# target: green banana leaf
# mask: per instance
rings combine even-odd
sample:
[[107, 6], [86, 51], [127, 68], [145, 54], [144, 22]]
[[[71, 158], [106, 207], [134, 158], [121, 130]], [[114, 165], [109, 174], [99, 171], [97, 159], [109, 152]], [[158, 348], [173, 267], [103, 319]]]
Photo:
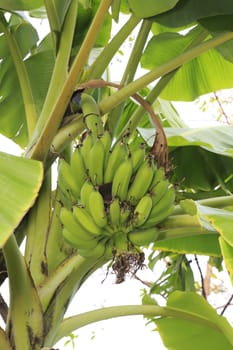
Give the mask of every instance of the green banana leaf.
[[58, 31], [60, 32], [62, 28], [63, 23], [68, 9], [71, 2], [71, 0], [62, 0], [64, 1], [56, 0], [50, 0], [50, 2], [53, 8], [53, 15], [56, 19], [56, 24], [55, 28], [50, 28], [53, 30]]
[[212, 32], [230, 31], [232, 31], [233, 29], [233, 16], [232, 14], [226, 15], [222, 15], [209, 17], [201, 19], [198, 22], [205, 28], [209, 31]]
[[196, 214], [198, 215], [199, 219], [203, 226], [208, 229], [212, 229], [216, 230], [219, 234], [219, 247], [228, 271], [231, 277], [232, 282], [233, 280], [233, 237], [232, 233], [233, 221], [233, 206], [228, 206], [222, 209], [205, 206], [193, 201], [188, 200], [184, 201], [182, 206], [184, 210], [188, 213], [193, 213], [196, 209]]
[[33, 204], [39, 191], [43, 177], [43, 167], [41, 162], [36, 161], [20, 157], [13, 156], [6, 153], [0, 152], [0, 186], [1, 190], [0, 213], [0, 247], [2, 247], [18, 225], [28, 210]]
[[226, 267], [231, 279], [231, 282], [233, 282], [233, 249], [232, 245], [228, 244], [226, 240], [222, 237], [220, 237], [219, 241], [222, 253], [224, 259], [224, 263], [226, 266]]
[[60, 39], [60, 35], [62, 30], [65, 18], [71, 2], [71, 0], [66, 0], [62, 1], [58, 0], [52, 0], [48, 2], [46, 8], [41, 8], [30, 12], [30, 15], [33, 16], [45, 18], [47, 17], [49, 21], [50, 29], [53, 40], [55, 51], [57, 51], [59, 44]]
[[25, 0], [0, 0], [0, 8], [5, 10], [14, 11], [22, 11], [31, 10], [43, 6], [44, 2], [43, 0], [29, 0], [31, 1]]
[[[213, 33], [217, 35], [221, 32], [226, 31], [233, 31], [233, 15], [229, 14], [230, 15], [208, 17], [200, 20], [199, 19], [199, 23], [211, 33]], [[233, 45], [233, 40], [230, 40], [222, 44], [215, 48], [225, 59], [231, 61], [229, 62], [233, 62], [233, 55], [232, 51]]]
[[[54, 63], [54, 59], [51, 45], [51, 41], [47, 40], [45, 46], [43, 40], [37, 48], [38, 37], [37, 33], [31, 24], [25, 22], [17, 15], [12, 15], [10, 22], [11, 31], [15, 38], [19, 49], [23, 58], [29, 56], [24, 62], [30, 83], [36, 110], [39, 114], [41, 110], [47, 91], [51, 76]], [[0, 119], [0, 132], [15, 142], [22, 147], [26, 147], [28, 139], [26, 121], [22, 95], [18, 78], [14, 63], [9, 48], [9, 43], [3, 34], [0, 38], [0, 94], [1, 96], [0, 105], [1, 114]]]
[[[156, 241], [153, 245], [152, 249], [162, 251], [168, 252], [173, 252], [181, 254], [194, 254], [219, 257], [221, 256], [221, 250], [219, 246], [219, 236], [213, 233], [205, 234], [198, 232], [200, 230], [196, 230], [195, 234], [195, 228], [191, 229], [187, 228], [187, 231], [183, 230], [182, 231], [185, 235], [184, 237], [180, 237], [163, 239]], [[169, 232], [172, 233], [172, 230]]]
[[233, 147], [232, 140], [233, 126], [225, 126], [222, 125], [205, 128], [165, 128], [166, 135], [168, 139], [168, 143], [170, 147], [185, 146], [199, 146], [213, 153], [229, 157], [233, 157]]
[[198, 204], [196, 204], [198, 214], [203, 221], [207, 221], [221, 236], [229, 245], [233, 247], [233, 236], [232, 232], [233, 222], [233, 211], [231, 210], [214, 208], [205, 206]]
[[38, 52], [32, 56], [25, 62], [29, 77], [31, 85], [32, 92], [34, 97], [34, 100], [38, 114], [41, 112], [48, 88], [54, 65], [54, 57], [51, 49], [45, 51], [43, 50]]
[[[220, 127], [200, 128], [165, 128], [169, 149], [170, 150], [169, 157], [172, 161], [173, 168], [172, 173], [172, 179], [174, 183], [179, 183], [180, 187], [185, 189], [186, 187], [194, 189], [198, 191], [213, 191], [218, 185], [226, 191], [233, 189], [232, 173], [233, 165], [232, 130], [232, 126], [218, 126]], [[146, 140], [151, 147], [154, 135], [154, 129], [137, 128], [144, 140]]]
[[[1, 97], [0, 104], [1, 113], [0, 120], [0, 132], [22, 146], [26, 145], [27, 136], [27, 132], [25, 124], [25, 115], [21, 92], [15, 67], [9, 50], [8, 41], [5, 35], [1, 35], [0, 38], [0, 93]], [[37, 31], [29, 24], [24, 22], [18, 15], [12, 15], [9, 24], [23, 59], [35, 46], [38, 39]]]
[[[166, 256], [167, 259], [169, 259], [169, 264], [165, 266], [160, 275], [153, 284], [150, 289], [150, 295], [155, 294], [160, 295], [167, 299], [168, 295], [169, 295], [175, 291], [179, 290], [180, 291], [192, 291], [192, 292], [196, 291], [194, 275], [192, 269], [191, 265], [190, 260], [186, 255], [174, 254], [174, 252], [170, 253], [166, 252], [166, 253], [161, 252], [156, 256], [162, 259]], [[153, 270], [156, 271], [156, 264]]]
[[142, 2], [143, 1], [133, 0], [128, 0], [130, 10], [139, 18], [144, 18], [151, 17], [164, 12], [171, 10], [179, 1], [180, 0], [166, 0], [162, 1], [146, 0]]
[[217, 350], [222, 349], [227, 350], [231, 350], [233, 346], [233, 332], [232, 328], [225, 318], [217, 314], [214, 308], [212, 308], [204, 298], [193, 292], [184, 292], [176, 291], [168, 297], [167, 304], [167, 308], [173, 310], [175, 316], [155, 319], [153, 320], [162, 339], [165, 346], [170, 350], [207, 350], [205, 349]]
[[[229, 60], [224, 59], [219, 50], [211, 49], [179, 68], [176, 73], [161, 93], [160, 97], [172, 101], [191, 101], [204, 94], [222, 89], [231, 88], [233, 85], [232, 81], [233, 65]], [[151, 38], [146, 47], [141, 59], [141, 64], [143, 68], [151, 70], [159, 66], [177, 56], [186, 50], [192, 43], [199, 34], [199, 28], [197, 27], [192, 30], [185, 35], [170, 32], [162, 33]], [[228, 42], [228, 52], [232, 46], [232, 43]], [[225, 47], [225, 57], [226, 55], [226, 47], [223, 46], [223, 51]]]
[[153, 17], [153, 20], [169, 27], [178, 27], [186, 25], [196, 21], [202, 18], [204, 18], [219, 15], [226, 15], [233, 14], [233, 2], [230, 0], [222, 0], [221, 2], [218, 0], [180, 0], [174, 8], [169, 11], [163, 13]]

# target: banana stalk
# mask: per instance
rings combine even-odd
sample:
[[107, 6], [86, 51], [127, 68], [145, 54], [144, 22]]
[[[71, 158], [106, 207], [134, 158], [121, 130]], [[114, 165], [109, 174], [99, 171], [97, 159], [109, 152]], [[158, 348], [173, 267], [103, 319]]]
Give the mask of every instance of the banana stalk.
[[[7, 334], [12, 344], [12, 347], [16, 350], [39, 350], [43, 346], [44, 338], [44, 326], [42, 310], [39, 298], [37, 292], [27, 265], [19, 249], [14, 235], [12, 235], [3, 248], [3, 252], [5, 259], [9, 278], [10, 290], [10, 303], [7, 326]], [[8, 348], [3, 347], [4, 350]]]
[[90, 274], [91, 274], [110, 259], [105, 257], [106, 256], [84, 258], [75, 254], [67, 259], [63, 264], [58, 267], [56, 271], [48, 277], [40, 287], [38, 291], [44, 310], [45, 310], [44, 315], [46, 321], [45, 330], [45, 341], [44, 346], [51, 347], [54, 345], [54, 340], [61, 321], [73, 296]]
[[69, 245], [65, 241], [62, 234], [62, 225], [60, 219], [59, 220], [60, 215], [60, 211], [62, 207], [61, 196], [61, 192], [58, 187], [54, 195], [54, 199], [53, 212], [50, 220], [50, 224], [47, 232], [47, 236], [45, 248], [45, 252], [47, 259], [47, 264], [48, 274], [55, 270], [66, 258], [74, 253], [74, 249]]
[[13, 350], [10, 344], [8, 338], [7, 340], [7, 336], [5, 332], [0, 328], [0, 348], [6, 350]]
[[49, 227], [51, 211], [51, 174], [49, 171], [46, 175], [36, 203], [31, 210], [28, 215], [27, 238], [26, 243], [25, 254], [25, 258], [33, 278], [35, 284], [37, 285], [44, 279], [47, 274], [47, 258], [45, 254], [45, 246], [47, 239], [47, 232]]

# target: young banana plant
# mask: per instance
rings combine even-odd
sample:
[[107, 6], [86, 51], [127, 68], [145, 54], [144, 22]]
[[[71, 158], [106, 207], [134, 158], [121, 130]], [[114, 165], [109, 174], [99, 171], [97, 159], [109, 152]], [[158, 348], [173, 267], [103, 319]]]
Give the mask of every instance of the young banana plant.
[[[77, 291], [94, 271], [110, 261], [121, 282], [129, 272], [133, 277], [144, 262], [143, 248], [153, 244], [153, 249], [189, 251], [190, 243], [183, 247], [183, 238], [189, 238], [190, 233], [211, 243], [200, 248], [194, 239], [193, 247], [201, 253], [219, 256], [218, 231], [209, 224], [204, 227], [197, 208], [191, 213], [179, 206], [174, 207], [175, 191], [166, 175], [168, 168], [168, 156], [165, 132], [151, 105], [185, 62], [190, 61], [208, 49], [213, 48], [233, 38], [233, 33], [227, 32], [206, 40], [211, 33], [199, 28], [193, 41], [185, 42], [185, 50], [178, 56], [156, 67], [140, 78], [134, 79], [150, 30], [156, 31], [148, 17], [171, 10], [178, 1], [171, 1], [158, 9], [159, 2], [148, 0], [142, 5], [140, 1], [98, 0], [92, 2], [80, 0], [65, 1], [63, 5], [54, 0], [38, 0], [31, 2], [21, 1], [1, 2], [0, 24], [1, 36], [1, 68], [13, 63], [25, 116], [11, 132], [16, 140], [22, 129], [26, 157], [39, 161], [38, 171], [40, 182], [32, 170], [36, 186], [31, 188], [31, 180], [26, 177], [30, 189], [35, 192], [32, 200], [25, 208], [21, 201], [27, 191], [14, 194], [22, 215], [14, 223], [9, 234], [0, 237], [3, 257], [0, 262], [2, 272], [6, 270], [9, 279], [10, 301], [9, 309], [5, 311], [6, 330], [0, 329], [0, 348], [4, 350], [31, 350], [52, 349], [57, 341], [75, 329], [98, 320], [130, 314], [175, 318], [199, 323], [224, 334], [227, 342], [232, 346], [232, 331], [217, 319], [213, 321], [189, 310], [185, 313], [179, 298], [171, 301], [171, 307], [164, 308], [148, 305], [94, 311], [68, 320], [63, 320], [69, 304]], [[35, 57], [26, 59], [35, 49], [33, 45], [25, 54], [26, 42], [19, 41], [23, 32], [17, 32], [18, 11], [31, 10], [44, 5], [50, 27], [50, 34], [41, 44]], [[120, 84], [108, 83], [99, 80], [122, 44], [140, 22], [140, 29]], [[94, 47], [104, 40], [111, 17], [118, 20], [120, 10], [126, 7], [130, 17], [118, 33], [106, 44], [94, 63], [89, 63], [89, 58]], [[51, 55], [51, 76], [43, 92], [44, 99], [40, 100], [40, 76], [37, 84], [30, 74], [36, 62], [48, 51]], [[152, 148], [136, 143], [142, 137], [135, 131], [147, 111], [157, 132]], [[160, 80], [147, 96], [147, 103], [137, 92], [159, 78]], [[128, 108], [124, 103], [130, 97], [142, 105], [126, 115], [121, 112]], [[51, 166], [57, 157], [59, 165], [55, 186]], [[17, 11], [11, 21], [5, 20], [13, 10]], [[10, 96], [1, 95], [0, 103], [4, 104]], [[9, 62], [2, 64], [9, 50], [10, 56]], [[101, 98], [100, 88], [106, 90], [105, 98]], [[82, 19], [88, 24], [82, 32]], [[39, 185], [42, 181], [42, 163], [44, 178], [39, 192]], [[7, 179], [0, 175], [1, 185]], [[25, 249], [19, 245], [25, 238]], [[28, 37], [33, 42], [34, 31]], [[225, 198], [224, 204], [233, 205]], [[227, 254], [229, 248], [222, 243]], [[110, 88], [119, 89], [115, 93]], [[1, 172], [8, 175], [1, 167]], [[26, 26], [23, 20], [24, 31]]]

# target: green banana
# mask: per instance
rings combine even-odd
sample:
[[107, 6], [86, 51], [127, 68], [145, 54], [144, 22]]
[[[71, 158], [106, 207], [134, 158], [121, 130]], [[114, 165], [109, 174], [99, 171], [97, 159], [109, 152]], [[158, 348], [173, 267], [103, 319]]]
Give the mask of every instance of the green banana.
[[103, 135], [102, 135], [100, 139], [104, 147], [105, 153], [104, 165], [104, 169], [106, 169], [107, 161], [108, 163], [108, 158], [109, 156], [112, 143], [112, 137], [109, 131], [107, 130], [106, 130]]
[[119, 198], [115, 197], [111, 202], [109, 206], [109, 217], [110, 221], [109, 224], [115, 229], [117, 229], [119, 227], [120, 223], [120, 219], [121, 209], [120, 205]]
[[87, 241], [91, 240], [96, 236], [86, 230], [75, 218], [72, 212], [66, 208], [64, 207], [62, 207], [60, 213], [60, 219], [65, 228], [74, 236], [81, 239], [82, 240], [87, 240]]
[[94, 221], [99, 227], [104, 228], [107, 224], [107, 217], [104, 202], [103, 198], [99, 191], [95, 190], [93, 191], [92, 191], [89, 197], [89, 209]]
[[85, 119], [85, 123], [87, 127], [93, 134], [96, 137], [103, 134], [103, 125], [99, 111], [97, 104], [95, 100], [92, 96], [82, 92], [81, 97], [80, 104], [82, 109], [83, 115]]
[[84, 182], [84, 183], [81, 189], [80, 194], [81, 203], [82, 203], [85, 207], [89, 212], [89, 199], [90, 195], [94, 190], [94, 185], [92, 183], [89, 178]]
[[150, 194], [143, 196], [138, 203], [134, 211], [135, 222], [135, 226], [140, 226], [144, 224], [149, 216], [152, 208], [152, 200]]
[[141, 165], [143, 163], [145, 156], [145, 146], [143, 143], [142, 145], [138, 145], [140, 146], [135, 150], [131, 152], [132, 165], [133, 169], [133, 173], [135, 173]]
[[108, 160], [105, 168], [104, 179], [104, 183], [111, 183], [115, 174], [116, 171], [120, 164], [125, 160], [128, 155], [128, 151], [127, 147], [125, 143], [121, 141], [120, 141], [115, 144], [113, 148], [110, 152], [108, 156]]
[[118, 196], [122, 202], [123, 201], [126, 200], [128, 191], [129, 184], [131, 179], [133, 167], [132, 169], [132, 163], [130, 158], [128, 158], [128, 159], [122, 162], [119, 166], [113, 178], [112, 185], [112, 197]]
[[90, 241], [80, 239], [77, 235], [75, 235], [69, 231], [65, 226], [62, 231], [63, 236], [67, 242], [71, 244], [73, 246], [78, 249], [86, 249], [91, 250], [97, 246], [98, 242], [97, 240], [92, 238]]
[[147, 246], [151, 243], [153, 243], [157, 239], [159, 235], [159, 231], [157, 228], [153, 227], [152, 228], [142, 229], [135, 230], [129, 233], [128, 236], [129, 241], [134, 245], [139, 246]]
[[99, 185], [103, 184], [104, 163], [105, 157], [105, 150], [103, 145], [100, 139], [98, 137], [97, 139], [92, 147], [90, 151], [89, 158], [89, 175], [94, 185], [95, 184]]
[[76, 206], [74, 206], [73, 209], [74, 214], [76, 219], [85, 229], [93, 234], [97, 235], [97, 236], [101, 234], [102, 233], [101, 229], [94, 221], [92, 217], [84, 207]]
[[71, 171], [73, 175], [73, 176], [78, 184], [80, 190], [87, 177], [87, 172], [84, 161], [83, 160], [83, 156], [82, 158], [80, 147], [77, 147], [72, 154], [71, 159]]
[[157, 204], [166, 193], [167, 192], [169, 187], [169, 183], [167, 179], [164, 179], [156, 184], [155, 186], [151, 188], [150, 192], [151, 192], [152, 203], [153, 207]]
[[107, 130], [105, 130], [103, 134], [100, 138], [101, 141], [104, 147], [105, 151], [105, 153], [109, 152], [109, 151], [111, 147], [112, 141], [112, 137], [109, 131]]
[[160, 200], [152, 209], [148, 218], [144, 225], [144, 227], [149, 227], [155, 225], [156, 225], [161, 222], [170, 215], [173, 211], [174, 210], [175, 192], [173, 187], [170, 187], [165, 194]]
[[90, 132], [88, 133], [87, 133], [81, 145], [80, 152], [82, 156], [86, 169], [89, 169], [89, 154], [94, 142], [93, 136], [91, 132]]
[[101, 239], [97, 241], [97, 245], [92, 249], [79, 249], [79, 251], [78, 251], [80, 255], [86, 258], [94, 257], [99, 258], [103, 257], [105, 255], [106, 245], [106, 239], [102, 239], [104, 238]]
[[126, 202], [122, 202], [124, 203], [121, 203], [120, 222], [121, 227], [122, 225], [127, 223], [131, 218], [131, 209], [130, 205]]
[[80, 193], [80, 188], [73, 175], [70, 164], [67, 163], [64, 159], [60, 159], [59, 168], [59, 184], [62, 191], [63, 192], [65, 191], [66, 196], [71, 197], [71, 193], [73, 194], [74, 198], [79, 197]]
[[155, 172], [150, 188], [153, 188], [155, 186], [161, 181], [165, 180], [166, 178], [165, 174], [164, 169], [163, 167], [159, 167]]
[[150, 187], [154, 174], [154, 163], [148, 159], [147, 160], [143, 162], [136, 173], [135, 177], [130, 187], [127, 195], [127, 199], [132, 205], [136, 205], [139, 200], [143, 197]]

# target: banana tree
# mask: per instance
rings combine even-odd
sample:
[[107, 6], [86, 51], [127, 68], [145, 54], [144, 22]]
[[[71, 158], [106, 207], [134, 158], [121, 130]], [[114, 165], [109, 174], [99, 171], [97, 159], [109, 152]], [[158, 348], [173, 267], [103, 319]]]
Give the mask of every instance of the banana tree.
[[[205, 2], [190, 0], [144, 1], [142, 5], [138, 0], [66, 0], [0, 1], [0, 112], [0, 132], [22, 147], [21, 158], [0, 152], [1, 175], [0, 234], [1, 249], [0, 262], [0, 284], [9, 279], [10, 304], [1, 303], [0, 312], [6, 327], [0, 328], [0, 345], [3, 350], [34, 350], [54, 347], [57, 342], [75, 330], [93, 322], [126, 315], [143, 315], [155, 324], [167, 349], [233, 349], [233, 330], [225, 318], [218, 315], [209, 303], [201, 297], [195, 288], [192, 271], [186, 260], [186, 254], [204, 255], [225, 263], [231, 279], [233, 269], [232, 208], [232, 126], [191, 130], [182, 121], [169, 101], [190, 101], [203, 94], [232, 86], [232, 73], [233, 5], [230, 0]], [[74, 296], [84, 283], [99, 267], [109, 263], [116, 276], [116, 283], [123, 283], [128, 274], [134, 276], [144, 263], [144, 251], [151, 248], [151, 266], [155, 266], [159, 254], [166, 256], [176, 255], [176, 269], [167, 269], [170, 284], [154, 283], [140, 305], [113, 306], [66, 318], [65, 313]], [[112, 82], [110, 64], [134, 29], [138, 30], [122, 74], [117, 82]], [[47, 18], [50, 32], [41, 40], [29, 17]], [[161, 290], [166, 292], [167, 303], [165, 307], [159, 306], [153, 297]], [[111, 36], [112, 23], [120, 23], [124, 14], [125, 21], [116, 34]], [[57, 180], [54, 185], [54, 164]]]

